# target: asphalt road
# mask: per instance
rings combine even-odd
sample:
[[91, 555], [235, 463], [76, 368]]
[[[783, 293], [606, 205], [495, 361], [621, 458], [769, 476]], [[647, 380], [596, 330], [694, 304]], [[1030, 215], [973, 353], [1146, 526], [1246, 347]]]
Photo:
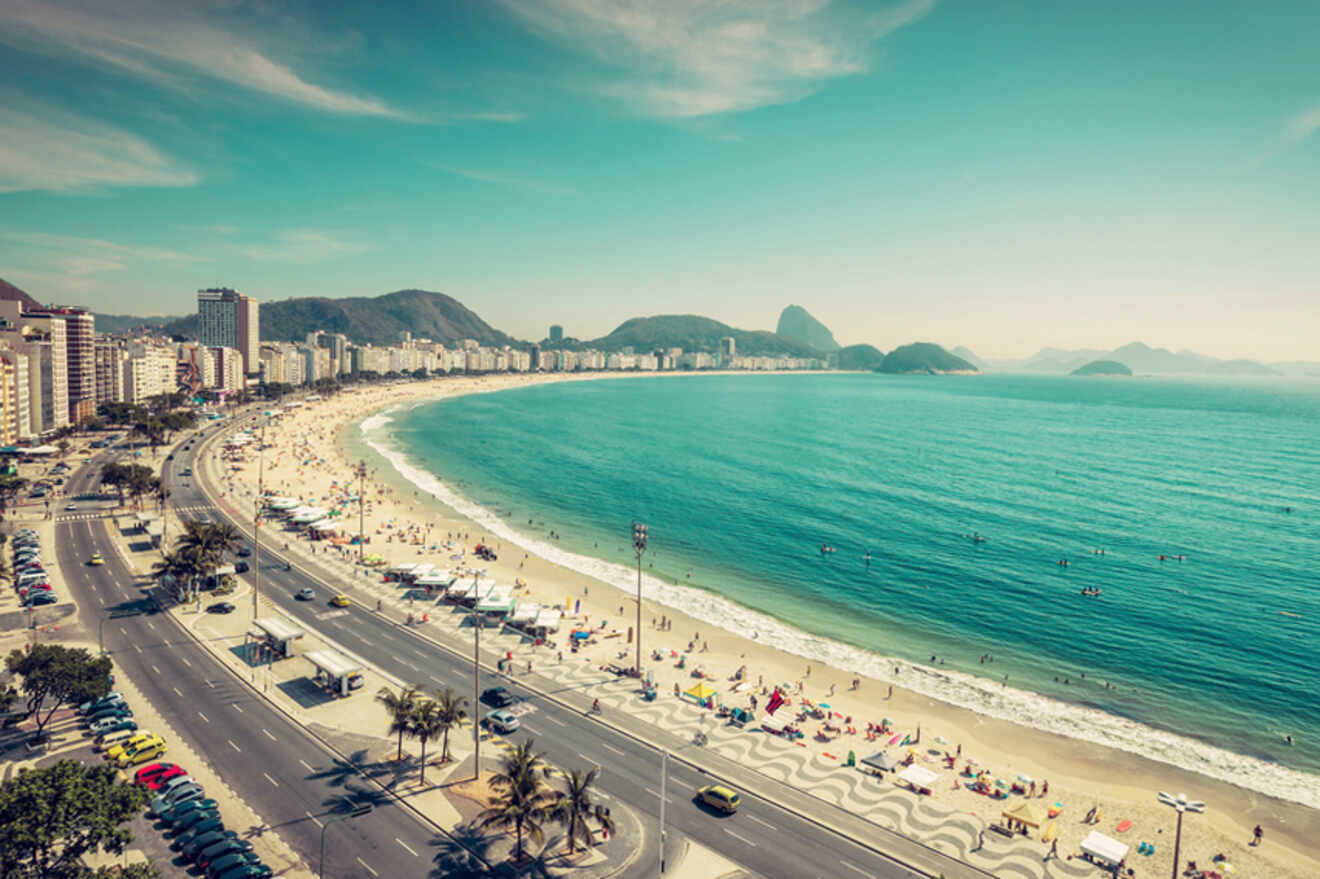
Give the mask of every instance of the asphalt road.
[[[724, 818], [695, 804], [692, 794], [712, 779], [682, 762], [668, 761], [666, 831], [683, 834], [729, 858], [747, 870], [769, 877], [910, 877], [920, 875], [750, 790], [743, 790], [743, 805], [737, 814]], [[286, 616], [333, 640], [397, 678], [419, 684], [428, 689], [450, 686], [463, 695], [473, 692], [471, 652], [464, 657], [415, 636], [358, 603], [331, 616], [325, 587], [298, 569], [283, 570], [283, 559], [262, 541], [262, 591]], [[482, 688], [499, 683], [536, 704], [536, 712], [523, 718], [523, 728], [508, 737], [515, 741], [531, 737], [552, 763], [566, 769], [601, 766], [600, 788], [610, 797], [633, 808], [647, 821], [658, 823], [661, 758], [657, 749], [622, 734], [588, 716], [530, 692], [518, 683], [482, 673]], [[195, 467], [196, 442], [190, 451], [179, 450], [166, 469], [174, 505], [193, 509], [211, 506], [193, 478], [179, 479], [171, 475], [186, 466]], [[292, 596], [308, 585], [318, 594], [315, 601], [298, 601]], [[959, 874], [965, 865], [949, 860], [949, 875]], [[494, 654], [482, 658], [493, 665]], [[211, 515], [224, 518], [217, 509]]]
[[[429, 875], [439, 842], [436, 833], [407, 809], [377, 795], [371, 782], [353, 777], [335, 756], [241, 683], [204, 649], [194, 643], [168, 615], [147, 611], [148, 603], [112, 542], [104, 520], [56, 521], [57, 556], [70, 593], [78, 602], [84, 622], [94, 632], [103, 617], [117, 616], [104, 622], [104, 643], [117, 665], [198, 754], [202, 753], [238, 796], [252, 807], [314, 871], [318, 865], [322, 825], [342, 811], [345, 796], [377, 805], [372, 814], [335, 823], [327, 831], [325, 876], [371, 879]], [[68, 494], [74, 498], [91, 484], [90, 475], [106, 457], [76, 472]], [[85, 564], [97, 550], [105, 557], [103, 567]], [[80, 513], [110, 505], [78, 501]], [[249, 828], [231, 827], [246, 837]]]

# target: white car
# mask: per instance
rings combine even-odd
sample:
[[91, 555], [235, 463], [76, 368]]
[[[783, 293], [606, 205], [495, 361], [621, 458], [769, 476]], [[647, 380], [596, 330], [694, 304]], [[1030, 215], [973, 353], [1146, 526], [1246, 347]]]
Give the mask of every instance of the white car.
[[509, 733], [519, 728], [520, 724], [518, 717], [506, 710], [498, 709], [489, 712], [485, 715], [484, 722], [489, 729], [501, 733]]

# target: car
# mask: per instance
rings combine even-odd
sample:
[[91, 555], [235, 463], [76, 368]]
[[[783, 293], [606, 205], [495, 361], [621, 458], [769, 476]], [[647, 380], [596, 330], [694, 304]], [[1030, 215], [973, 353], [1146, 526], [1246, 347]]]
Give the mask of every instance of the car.
[[225, 840], [237, 840], [238, 834], [231, 830], [217, 829], [200, 834], [179, 847], [184, 857], [189, 860], [193, 860], [205, 849]]
[[500, 686], [486, 689], [481, 695], [481, 701], [496, 708], [502, 708], [518, 701], [516, 697], [504, 687]]
[[348, 596], [340, 593], [332, 597], [329, 604], [335, 607], [344, 608], [350, 606], [351, 602]]
[[205, 871], [206, 879], [212, 879], [238, 867], [246, 865], [252, 865], [260, 863], [260, 858], [256, 853], [250, 851], [246, 852], [230, 852], [208, 861], [204, 861], [200, 856], [196, 863], [198, 867]]
[[89, 728], [102, 720], [109, 719], [121, 720], [134, 716], [131, 709], [125, 702], [98, 710], [84, 717], [84, 722]]
[[273, 869], [265, 864], [255, 863], [232, 868], [221, 874], [217, 874], [213, 879], [266, 879], [273, 875]]
[[168, 824], [180, 819], [186, 814], [198, 809], [205, 810], [218, 810], [218, 804], [216, 800], [209, 798], [192, 798], [176, 804], [165, 809], [159, 817]]
[[75, 511], [79, 508], [76, 503], [67, 503], [64, 508], [65, 511]]
[[119, 692], [113, 691], [98, 699], [83, 702], [79, 705], [76, 710], [78, 714], [83, 716], [105, 708], [113, 707], [117, 705], [124, 704], [124, 696]]
[[191, 778], [178, 785], [166, 788], [151, 800], [148, 809], [149, 814], [159, 815], [183, 802], [204, 798], [204, 789]]
[[131, 715], [107, 718], [90, 725], [88, 732], [92, 737], [101, 737], [117, 731], [136, 729], [136, 723]]
[[295, 594], [295, 598], [299, 600], [313, 600], [315, 597], [315, 593], [313, 589], [309, 587], [304, 587]]
[[163, 743], [163, 739], [150, 731], [139, 733], [128, 740], [106, 750], [104, 757], [109, 761], [114, 762], [127, 751], [136, 748], [140, 745], [152, 742]]
[[233, 612], [237, 606], [231, 602], [223, 601], [212, 604], [207, 607], [207, 611], [211, 613], [226, 614]]
[[200, 822], [195, 825], [175, 839], [171, 846], [177, 849], [182, 849], [194, 840], [206, 833], [224, 830], [223, 820], [217, 816]]
[[147, 743], [131, 751], [126, 751], [118, 758], [117, 765], [121, 769], [136, 765], [158, 757], [165, 753], [167, 749], [163, 743]]
[[185, 774], [187, 773], [175, 764], [166, 762], [159, 762], [142, 767], [135, 772], [133, 779], [133, 784], [140, 786], [145, 785], [149, 780], [162, 773], [178, 769], [180, 774]]
[[172, 460], [174, 459], [174, 455], [175, 454], [172, 453], [168, 454], [166, 459], [167, 461]]
[[253, 849], [250, 841], [230, 838], [225, 838], [201, 850], [195, 859], [195, 863], [203, 869], [226, 855], [233, 853], [249, 852]]
[[168, 833], [174, 836], [180, 835], [192, 827], [211, 819], [218, 818], [219, 814], [218, 809], [203, 810], [199, 809], [195, 809], [186, 812], [174, 821]]
[[39, 590], [31, 595], [27, 603], [32, 607], [58, 603], [58, 597], [52, 592]]
[[95, 566], [104, 565], [104, 560], [100, 552], [96, 552], [92, 554], [88, 564]]
[[700, 802], [709, 807], [730, 815], [737, 811], [741, 801], [740, 794], [725, 785], [713, 784], [700, 788], [697, 792], [697, 798]]
[[238, 548], [236, 555], [239, 557], [248, 557], [252, 555], [252, 549], [245, 545]]
[[235, 563], [234, 567], [235, 573], [247, 573], [250, 569], [250, 565], [245, 561], [240, 560]]
[[520, 723], [517, 717], [510, 712], [500, 709], [489, 711], [485, 716], [483, 722], [491, 730], [501, 733], [509, 733], [519, 728]]

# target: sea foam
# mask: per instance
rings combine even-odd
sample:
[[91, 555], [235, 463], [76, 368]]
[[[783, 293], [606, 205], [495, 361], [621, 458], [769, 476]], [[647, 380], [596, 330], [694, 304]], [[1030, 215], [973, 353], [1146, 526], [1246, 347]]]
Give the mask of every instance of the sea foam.
[[[1320, 809], [1320, 781], [1312, 775], [1218, 747], [1093, 708], [1059, 700], [972, 675], [915, 664], [816, 635], [702, 589], [671, 584], [644, 573], [641, 583], [644, 597], [735, 634], [756, 633], [758, 641], [799, 657], [890, 683], [955, 706], [1034, 729], [1112, 748], [1214, 778], [1254, 792]], [[404, 454], [389, 443], [385, 428], [400, 405], [365, 418], [360, 424], [361, 439], [413, 485], [500, 538], [553, 563], [634, 595], [636, 591], [636, 571], [627, 566], [579, 554], [515, 530], [503, 518], [456, 492], [430, 472], [411, 463]]]

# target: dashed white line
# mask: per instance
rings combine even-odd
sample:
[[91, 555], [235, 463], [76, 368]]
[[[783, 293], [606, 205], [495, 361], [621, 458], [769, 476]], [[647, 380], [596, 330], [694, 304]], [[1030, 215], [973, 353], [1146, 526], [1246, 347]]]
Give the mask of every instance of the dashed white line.
[[153, 621], [147, 620], [146, 625], [150, 628], [154, 630], [155, 628]]
[[183, 662], [186, 666], [191, 668], [192, 666], [190, 662], [185, 658], [181, 657], [179, 657], [181, 662]]
[[241, 749], [230, 740], [226, 739], [227, 742], [236, 752], [241, 753]]
[[564, 722], [557, 719], [552, 716], [547, 715], [543, 718], [562, 727], [566, 725]]
[[134, 648], [138, 653], [142, 653], [142, 650], [140, 646], [136, 644], [133, 644]]
[[869, 875], [866, 871], [844, 859], [840, 859], [839, 863], [863, 875]]
[[262, 728], [262, 732], [272, 741], [278, 741], [275, 736], [266, 729]]
[[400, 839], [396, 837], [395, 840], [398, 844], [415, 857], [418, 856], [416, 851], [414, 850]]
[[209, 719], [202, 712], [198, 711], [197, 713], [204, 723], [209, 723]]
[[299, 759], [300, 764], [310, 772], [315, 772], [314, 768], [305, 761], [301, 759]]
[[763, 826], [772, 830], [776, 830], [775, 826], [768, 822], [753, 815], [746, 815], [748, 819], [760, 824]]
[[159, 669], [156, 665], [152, 664], [151, 666], [155, 674], [160, 675], [161, 675], [161, 671]]
[[756, 847], [757, 843], [738, 834], [729, 829], [725, 828], [725, 832], [746, 844], [751, 846]]
[[597, 761], [578, 751], [578, 756], [582, 759], [588, 763], [592, 765], [599, 765]]
[[535, 736], [540, 735], [539, 731], [527, 723], [524, 722], [520, 724], [520, 728]]
[[231, 707], [240, 713], [244, 713], [243, 709], [236, 703], [231, 703]]
[[[651, 788], [648, 787], [644, 789], [653, 796], [660, 797], [660, 793]], [[665, 801], [670, 803], [674, 802], [673, 797], [664, 797]]]
[[177, 697], [178, 695], [181, 699], [183, 695], [180, 690], [176, 687], [172, 687], [172, 690], [176, 693]]
[[319, 828], [324, 826], [320, 820], [316, 818], [313, 814], [309, 812], [305, 812], [308, 818], [314, 822]]
[[602, 746], [607, 749], [621, 756], [626, 756], [624, 751], [602, 741]]
[[355, 860], [371, 873], [373, 877], [380, 875], [368, 864], [359, 857]]
[[274, 779], [267, 773], [263, 772], [264, 777], [275, 787], [279, 787], [279, 783]]

